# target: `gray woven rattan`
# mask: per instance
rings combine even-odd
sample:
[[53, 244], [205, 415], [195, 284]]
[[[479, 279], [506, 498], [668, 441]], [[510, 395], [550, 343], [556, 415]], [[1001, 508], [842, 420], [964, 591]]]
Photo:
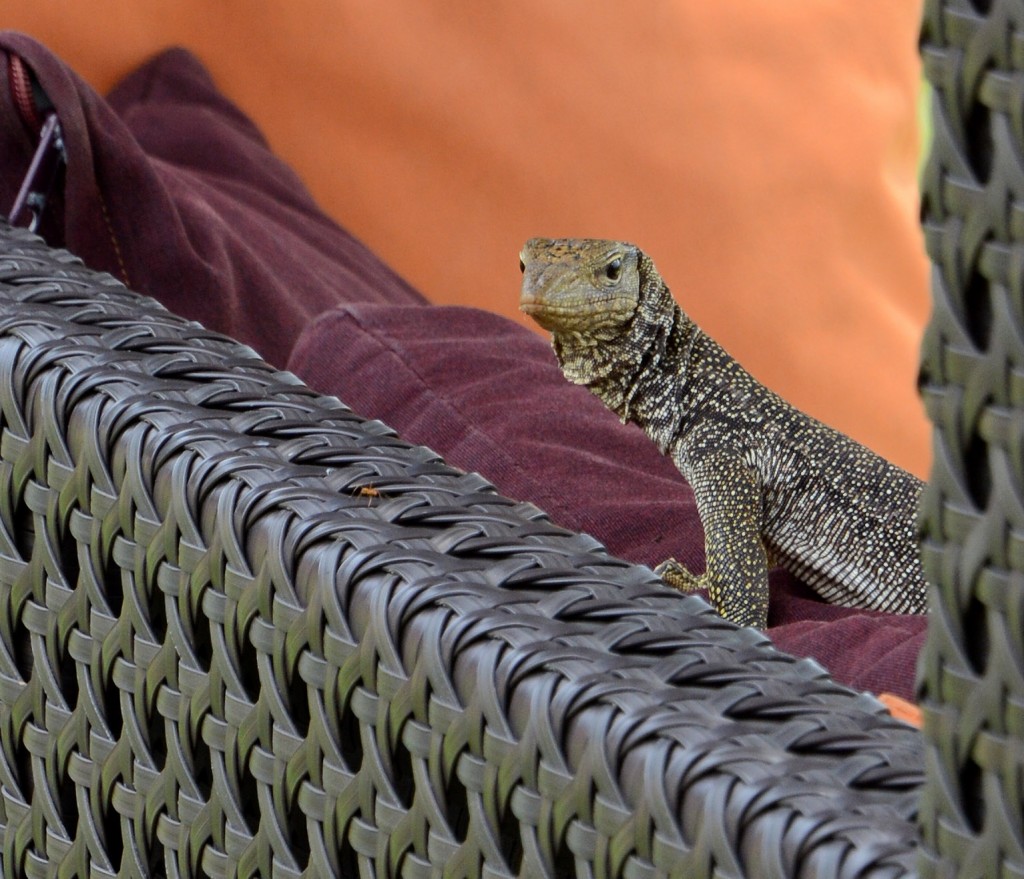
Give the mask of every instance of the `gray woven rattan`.
[[650, 572], [610, 557], [593, 539], [556, 528], [534, 507], [502, 498], [480, 476], [464, 474], [258, 360], [250, 350], [172, 315], [25, 233], [0, 225], [0, 873], [7, 879], [49, 876], [480, 877], [897, 877], [914, 869], [916, 795], [922, 777], [920, 735], [889, 718], [874, 700], [837, 686], [814, 663], [781, 656], [762, 636], [724, 623], [699, 599], [661, 588]]
[[933, 316], [924, 344], [923, 397], [935, 427], [935, 463], [923, 510], [923, 558], [929, 579], [937, 585], [922, 666], [928, 779], [922, 802], [922, 875], [940, 877], [1024, 877], [1024, 0], [928, 0], [922, 42], [925, 71], [933, 89], [934, 140], [924, 179], [923, 220], [928, 251], [933, 261]]

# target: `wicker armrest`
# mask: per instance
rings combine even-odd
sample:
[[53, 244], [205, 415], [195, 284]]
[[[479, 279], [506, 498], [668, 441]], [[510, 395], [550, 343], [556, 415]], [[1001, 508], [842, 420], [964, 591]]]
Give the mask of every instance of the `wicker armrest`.
[[0, 225], [0, 873], [4, 876], [150, 876], [825, 877], [901, 876], [914, 869], [917, 791], [923, 775], [918, 732], [891, 719], [873, 698], [836, 686], [816, 664], [779, 654], [762, 635], [724, 623], [700, 600], [662, 588], [649, 571], [612, 558], [593, 539], [559, 529], [534, 507], [502, 497], [478, 475], [463, 473], [260, 361], [250, 350], [177, 317], [22, 231]]

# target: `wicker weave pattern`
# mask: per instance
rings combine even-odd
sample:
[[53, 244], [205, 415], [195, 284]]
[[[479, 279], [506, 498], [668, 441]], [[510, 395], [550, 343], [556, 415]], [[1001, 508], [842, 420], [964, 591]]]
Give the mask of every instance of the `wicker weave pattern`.
[[922, 512], [924, 565], [934, 589], [929, 634], [922, 663], [928, 781], [922, 804], [923, 855], [920, 869], [925, 876], [1024, 876], [1024, 493], [1024, 56], [1024, 3], [1019, 0], [930, 0], [927, 5], [922, 43], [925, 71], [934, 89], [935, 137], [925, 175], [923, 220], [928, 251], [932, 259], [934, 314], [924, 343], [923, 397], [936, 429], [934, 469]]
[[591, 539], [556, 528], [536, 508], [500, 497], [480, 476], [462, 473], [259, 361], [249, 350], [179, 319], [23, 233], [0, 226], [0, 872], [3, 876], [484, 877], [897, 877], [913, 869], [921, 739], [866, 698], [832, 684], [815, 664], [779, 655], [760, 635], [721, 622], [702, 601], [660, 588], [649, 571], [615, 560]]

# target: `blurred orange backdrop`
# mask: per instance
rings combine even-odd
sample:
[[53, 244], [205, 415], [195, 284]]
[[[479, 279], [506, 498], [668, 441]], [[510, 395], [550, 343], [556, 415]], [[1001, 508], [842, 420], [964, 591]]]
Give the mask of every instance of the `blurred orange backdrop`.
[[812, 413], [922, 476], [928, 468], [928, 432], [915, 387], [919, 340], [927, 314], [927, 269], [917, 222], [916, 166], [919, 152], [915, 110], [920, 73], [916, 50], [920, 0], [752, 4], [747, 0], [618, 4], [547, 0], [363, 3], [346, 0], [152, 0], [6, 0], [0, 25], [30, 33], [63, 57], [101, 91], [161, 47], [184, 44], [206, 62], [219, 86], [260, 124], [274, 148], [295, 167], [327, 212], [369, 244], [435, 302], [479, 305], [524, 321], [517, 313], [519, 245], [529, 236], [600, 236], [634, 240], [651, 254], [684, 308], [764, 382]]

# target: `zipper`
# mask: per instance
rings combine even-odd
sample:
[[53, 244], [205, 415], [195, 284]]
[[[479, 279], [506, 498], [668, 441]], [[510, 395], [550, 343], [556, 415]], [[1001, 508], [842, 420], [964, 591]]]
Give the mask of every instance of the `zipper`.
[[60, 124], [53, 106], [35, 82], [29, 68], [18, 55], [9, 52], [7, 69], [12, 101], [23, 122], [39, 141], [14, 202], [6, 219], [13, 226], [27, 216], [27, 229], [36, 233], [48, 203], [55, 190], [59, 191], [60, 181], [67, 157]]
[[8, 76], [12, 101], [24, 123], [37, 137], [41, 132], [44, 122], [37, 107], [33, 92], [32, 78], [26, 65], [20, 57], [13, 53], [8, 53]]

